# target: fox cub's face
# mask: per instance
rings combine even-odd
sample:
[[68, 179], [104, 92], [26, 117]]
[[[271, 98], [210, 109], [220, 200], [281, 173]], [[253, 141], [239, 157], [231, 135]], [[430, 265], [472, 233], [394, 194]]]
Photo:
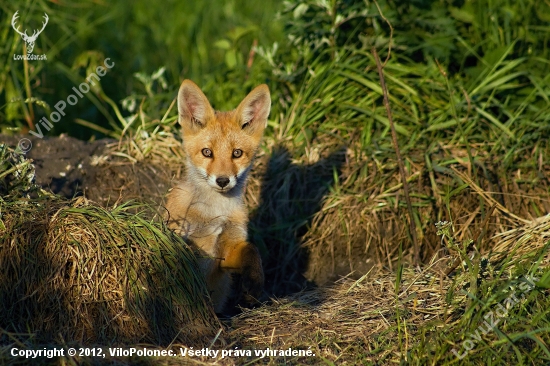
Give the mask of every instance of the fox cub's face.
[[189, 80], [184, 80], [178, 94], [178, 102], [179, 122], [182, 126], [184, 146], [187, 156], [187, 162], [188, 176], [198, 182], [204, 182], [213, 189], [219, 192], [228, 192], [238, 185], [243, 185], [266, 126], [271, 104], [269, 90], [265, 84], [256, 87], [239, 105], [235, 110], [228, 112], [222, 112], [214, 111], [206, 97], [195, 83]]

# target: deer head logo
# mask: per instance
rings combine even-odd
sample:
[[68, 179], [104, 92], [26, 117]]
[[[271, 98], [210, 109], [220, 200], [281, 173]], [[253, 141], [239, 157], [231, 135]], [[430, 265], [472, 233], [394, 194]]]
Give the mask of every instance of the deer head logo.
[[18, 17], [18, 11], [12, 16], [12, 26], [17, 33], [21, 35], [23, 40], [26, 44], [27, 50], [27, 54], [31, 54], [33, 50], [36, 40], [38, 36], [44, 29], [48, 22], [48, 16], [45, 12], [44, 16], [45, 22], [43, 22], [42, 29], [38, 30], [34, 30], [33, 34], [31, 36], [27, 35], [27, 29], [23, 32], [19, 31], [19, 26], [16, 27], [16, 21]]

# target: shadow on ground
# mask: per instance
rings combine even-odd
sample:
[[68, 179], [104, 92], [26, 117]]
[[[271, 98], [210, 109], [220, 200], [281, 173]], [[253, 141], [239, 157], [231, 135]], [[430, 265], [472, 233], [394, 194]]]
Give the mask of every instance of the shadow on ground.
[[299, 165], [292, 162], [290, 152], [284, 147], [278, 146], [273, 149], [262, 180], [259, 207], [250, 213], [249, 232], [250, 240], [262, 251], [266, 283], [266, 295], [281, 297], [315, 286], [303, 276], [307, 266], [309, 257], [306, 249], [302, 247], [302, 238], [307, 232], [313, 217], [322, 207], [322, 201], [334, 183], [335, 177], [340, 176], [342, 167], [345, 161], [345, 148], [340, 148], [314, 163], [306, 165]]

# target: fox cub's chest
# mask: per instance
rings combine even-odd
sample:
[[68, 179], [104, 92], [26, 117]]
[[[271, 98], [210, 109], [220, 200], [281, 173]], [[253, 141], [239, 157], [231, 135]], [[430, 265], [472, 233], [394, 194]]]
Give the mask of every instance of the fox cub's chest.
[[196, 214], [195, 220], [187, 222], [187, 226], [185, 230], [185, 233], [188, 238], [194, 240], [214, 236], [218, 236], [222, 233], [225, 226], [227, 225], [228, 221], [227, 217], [220, 216], [216, 217], [202, 217]]
[[195, 201], [189, 206], [188, 215], [184, 221], [186, 226], [183, 231], [185, 237], [206, 254], [213, 257], [218, 257], [218, 240], [220, 236], [225, 231], [236, 226], [246, 225], [246, 222], [239, 222], [238, 218], [246, 215], [244, 207], [240, 200], [224, 199], [225, 197], [212, 204], [200, 203], [200, 201]]

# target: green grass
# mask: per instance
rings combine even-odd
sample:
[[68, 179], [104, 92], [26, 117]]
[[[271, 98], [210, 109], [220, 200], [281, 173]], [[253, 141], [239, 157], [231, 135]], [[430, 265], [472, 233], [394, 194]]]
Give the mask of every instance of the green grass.
[[[87, 93], [77, 104], [67, 109], [67, 115], [58, 123], [50, 134], [55, 135], [66, 132], [74, 136], [88, 139], [95, 131], [74, 122], [77, 118], [110, 130], [122, 129], [112, 104], [122, 110], [121, 100], [130, 96], [140, 101], [154, 93], [162, 102], [160, 108], [167, 109], [183, 78], [190, 78], [208, 90], [214, 91], [212, 98], [216, 107], [225, 108], [235, 103], [235, 92], [245, 86], [265, 81], [265, 74], [259, 75], [260, 68], [255, 61], [248, 67], [249, 54], [254, 43], [268, 44], [282, 37], [280, 24], [274, 21], [277, 1], [254, 3], [241, 0], [232, 0], [221, 3], [214, 0], [186, 3], [173, 1], [153, 6], [145, 1], [120, 1], [113, 3], [94, 0], [84, 0], [73, 2], [53, 2], [42, 0], [15, 0], [0, 5], [0, 24], [2, 24], [0, 58], [3, 62], [0, 68], [0, 127], [2, 132], [26, 132], [43, 116], [49, 116], [55, 104], [72, 93], [72, 87], [81, 83], [86, 76], [108, 57], [116, 66], [104, 77], [94, 92]], [[37, 39], [34, 54], [46, 54], [49, 60], [25, 62], [13, 59], [13, 54], [23, 54], [23, 41], [11, 26], [12, 15], [19, 10], [19, 24], [24, 28], [33, 29], [41, 25], [43, 14], [48, 13], [49, 23]], [[163, 68], [165, 83], [158, 80], [152, 85], [146, 85], [145, 76], [154, 73]], [[95, 137], [104, 136], [96, 129]]]
[[[544, 265], [550, 243], [521, 255], [508, 250], [503, 259], [498, 261], [491, 257], [482, 256], [477, 252], [471, 261], [467, 253], [460, 254], [466, 264], [454, 277], [453, 283], [447, 291], [446, 310], [437, 321], [429, 322], [414, 330], [417, 335], [416, 343], [408, 350], [402, 350], [411, 364], [462, 364], [467, 365], [538, 364], [550, 358], [550, 351], [547, 345], [550, 326], [548, 319], [548, 302], [547, 298], [548, 276], [547, 259]], [[463, 244], [454, 243], [451, 225], [440, 231], [449, 247]], [[534, 238], [534, 232], [520, 233], [514, 233], [514, 241], [520, 242]], [[548, 222], [540, 224], [536, 231], [541, 232], [548, 230]]]

